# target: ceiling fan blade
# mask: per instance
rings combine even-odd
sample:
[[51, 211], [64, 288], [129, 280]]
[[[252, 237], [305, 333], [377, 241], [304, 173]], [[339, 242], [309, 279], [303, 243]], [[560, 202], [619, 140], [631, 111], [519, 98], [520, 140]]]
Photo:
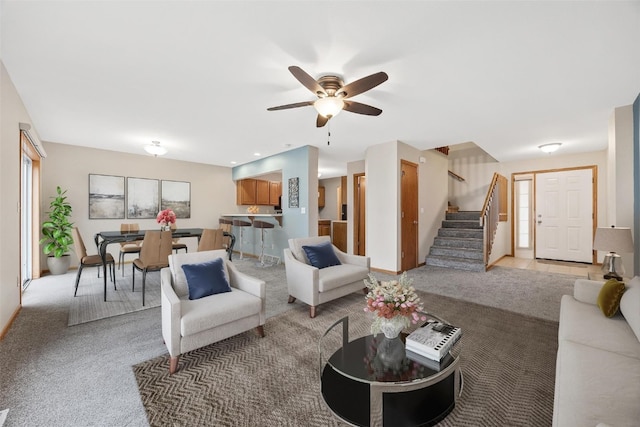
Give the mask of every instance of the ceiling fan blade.
[[301, 107], [313, 105], [314, 101], [305, 101], [307, 102], [302, 102], [290, 104], [267, 108], [268, 111], [274, 111]]
[[295, 66], [289, 66], [288, 69], [298, 81], [317, 96], [326, 96], [327, 94], [323, 87], [319, 85], [317, 81], [311, 76], [299, 67]]
[[344, 99], [349, 98], [369, 90], [388, 80], [388, 75], [384, 72], [378, 72], [350, 83], [344, 86], [336, 92], [336, 96], [343, 96]]
[[379, 116], [382, 112], [382, 110], [368, 105], [353, 101], [345, 100], [343, 109], [350, 112], [355, 113], [374, 116]]
[[323, 116], [319, 114], [318, 113], [317, 120], [317, 127], [323, 127], [329, 120], [329, 118]]

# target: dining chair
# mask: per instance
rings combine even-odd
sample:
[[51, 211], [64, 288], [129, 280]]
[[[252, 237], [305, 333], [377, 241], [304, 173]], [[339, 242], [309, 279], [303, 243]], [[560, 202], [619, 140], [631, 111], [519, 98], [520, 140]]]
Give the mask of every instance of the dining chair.
[[[122, 269], [122, 276], [124, 277], [125, 274], [123, 265], [125, 255], [130, 254], [135, 254], [139, 256], [142, 240], [136, 240], [134, 241], [124, 242], [120, 242], [120, 246], [121, 246], [119, 254], [118, 269]], [[120, 226], [120, 230], [122, 233], [135, 232], [139, 231], [139, 224], [135, 223], [122, 223]]]
[[[172, 241], [172, 249], [176, 254], [180, 250], [184, 249], [186, 254], [188, 251], [188, 249], [186, 244], [185, 243], [181, 243], [179, 242], [180, 238], [174, 238]], [[172, 223], [174, 224], [171, 224], [170, 228], [172, 232], [176, 230], [178, 228], [177, 227], [176, 223]]]
[[[103, 266], [103, 262], [101, 257], [99, 254], [93, 255], [88, 255], [83, 240], [77, 227], [73, 227], [72, 231], [72, 235], [75, 251], [79, 261], [78, 271], [76, 276], [74, 296], [76, 296], [79, 283], [83, 268], [86, 267], [97, 267], [99, 268]], [[111, 278], [114, 284], [114, 290], [116, 289], [115, 272], [115, 262], [113, 256], [107, 252], [106, 257], [106, 261]], [[105, 299], [106, 297], [106, 285], [105, 287]]]
[[145, 297], [146, 275], [148, 271], [158, 271], [168, 266], [168, 258], [171, 254], [172, 250], [172, 231], [146, 231], [140, 253], [140, 257], [133, 261], [132, 274], [132, 291], [135, 291], [135, 271], [136, 269], [142, 272], [142, 305], [145, 306]]
[[233, 221], [231, 219], [223, 218], [219, 218], [219, 226], [223, 231], [227, 233], [224, 238], [223, 242], [225, 246], [223, 246], [227, 249], [229, 249], [231, 245], [231, 238], [230, 236], [232, 232]]
[[221, 249], [226, 249], [224, 231], [222, 228], [216, 229], [208, 229], [204, 228], [202, 232], [198, 246], [198, 252]]

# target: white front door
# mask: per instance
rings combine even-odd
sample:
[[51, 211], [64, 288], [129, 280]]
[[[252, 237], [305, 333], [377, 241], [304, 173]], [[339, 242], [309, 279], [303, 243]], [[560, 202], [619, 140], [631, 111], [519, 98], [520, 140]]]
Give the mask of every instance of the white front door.
[[541, 258], [591, 263], [592, 259], [593, 224], [593, 176], [592, 169], [579, 169], [568, 171], [542, 173], [536, 174], [536, 258]]

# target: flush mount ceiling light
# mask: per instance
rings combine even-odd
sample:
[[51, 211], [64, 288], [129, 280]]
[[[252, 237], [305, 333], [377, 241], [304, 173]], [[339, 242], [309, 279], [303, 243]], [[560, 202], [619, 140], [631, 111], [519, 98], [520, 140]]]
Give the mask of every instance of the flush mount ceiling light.
[[157, 157], [159, 155], [161, 156], [167, 153], [167, 149], [163, 147], [160, 146], [160, 142], [158, 141], [152, 141], [151, 144], [145, 146], [144, 148], [146, 152]]
[[545, 144], [538, 146], [539, 149], [546, 153], [550, 153], [554, 152], [559, 149], [559, 147], [563, 144], [559, 143], [547, 143], [549, 144]]

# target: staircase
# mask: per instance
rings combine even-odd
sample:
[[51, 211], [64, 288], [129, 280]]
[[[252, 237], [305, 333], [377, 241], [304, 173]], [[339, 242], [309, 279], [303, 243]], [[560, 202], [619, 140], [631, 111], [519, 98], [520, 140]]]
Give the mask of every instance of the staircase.
[[442, 228], [440, 228], [428, 255], [425, 261], [427, 265], [451, 268], [472, 271], [486, 271], [483, 259], [483, 230], [479, 220], [481, 213], [477, 211], [463, 211], [454, 213], [446, 213], [446, 218], [442, 223]]

